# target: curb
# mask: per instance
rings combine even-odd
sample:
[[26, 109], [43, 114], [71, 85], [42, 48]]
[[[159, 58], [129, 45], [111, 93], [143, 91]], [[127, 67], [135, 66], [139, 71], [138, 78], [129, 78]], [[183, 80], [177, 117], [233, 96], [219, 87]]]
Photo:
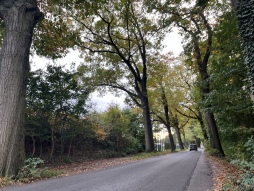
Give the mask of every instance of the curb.
[[189, 186], [187, 187], [186, 191], [205, 191], [212, 190], [213, 185], [212, 174], [212, 173], [209, 162], [206, 160], [204, 151], [202, 148], [201, 154], [197, 162], [197, 164], [192, 175]]

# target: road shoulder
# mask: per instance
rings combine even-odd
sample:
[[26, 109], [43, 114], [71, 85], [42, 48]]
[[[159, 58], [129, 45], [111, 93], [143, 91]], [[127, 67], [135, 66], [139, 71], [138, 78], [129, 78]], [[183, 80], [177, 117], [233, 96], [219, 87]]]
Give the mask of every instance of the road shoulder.
[[189, 191], [205, 191], [212, 190], [213, 184], [212, 176], [212, 172], [208, 160], [207, 160], [204, 152], [203, 149], [198, 149], [202, 152], [197, 163], [196, 168], [195, 168], [191, 179], [189, 185], [186, 190]]

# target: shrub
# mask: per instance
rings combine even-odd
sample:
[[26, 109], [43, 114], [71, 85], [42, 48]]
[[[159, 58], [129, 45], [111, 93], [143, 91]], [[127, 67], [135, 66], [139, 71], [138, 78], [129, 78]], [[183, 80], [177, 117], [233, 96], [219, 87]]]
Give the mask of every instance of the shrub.
[[244, 146], [246, 149], [246, 159], [249, 160], [254, 160], [254, 139], [252, 135], [245, 144]]
[[244, 144], [244, 148], [245, 146], [247, 152], [246, 156], [246, 160], [234, 160], [230, 162], [239, 168], [243, 171], [243, 173], [240, 178], [241, 179], [235, 180], [236, 179], [231, 179], [230, 184], [226, 184], [224, 188], [225, 190], [229, 190], [232, 189], [238, 191], [253, 191], [254, 189], [254, 163], [252, 162], [254, 158], [254, 141], [253, 136], [248, 139], [248, 141]]
[[13, 183], [13, 179], [10, 177], [0, 177], [0, 187], [3, 187], [11, 185]]
[[26, 181], [25, 182], [29, 181], [29, 179], [36, 179], [40, 178], [40, 169], [37, 168], [39, 164], [43, 164], [45, 162], [42, 159], [38, 158], [27, 158], [29, 159], [25, 160], [25, 166], [22, 167], [19, 172], [16, 178], [22, 181]]
[[244, 172], [242, 173], [239, 179], [233, 178], [227, 178], [231, 181], [230, 182], [224, 185], [224, 190], [232, 190], [232, 189], [236, 191], [253, 191], [254, 189], [254, 163], [245, 161], [243, 160], [234, 160], [230, 163], [241, 169]]
[[48, 168], [39, 168], [37, 167], [45, 162], [42, 159], [38, 158], [27, 158], [29, 159], [25, 160], [25, 166], [22, 167], [16, 177], [16, 179], [22, 182], [28, 182], [37, 179], [48, 178], [57, 176], [61, 174], [62, 173], [57, 171], [51, 170], [46, 169]]
[[221, 153], [216, 149], [211, 148], [211, 147], [209, 143], [209, 141], [205, 141], [204, 144], [205, 149], [207, 154], [211, 156], [220, 157], [221, 157]]

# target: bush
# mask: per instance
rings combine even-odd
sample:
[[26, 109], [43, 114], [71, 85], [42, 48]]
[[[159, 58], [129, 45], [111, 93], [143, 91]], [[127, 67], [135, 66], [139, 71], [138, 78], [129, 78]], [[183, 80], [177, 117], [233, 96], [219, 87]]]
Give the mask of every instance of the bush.
[[249, 160], [254, 160], [254, 139], [252, 135], [248, 140], [244, 145], [244, 146], [246, 149], [246, 159]]
[[244, 144], [244, 148], [245, 146], [247, 152], [246, 156], [246, 160], [234, 160], [230, 163], [236, 166], [243, 171], [243, 173], [240, 178], [241, 179], [235, 180], [236, 179], [231, 179], [231, 184], [226, 184], [224, 188], [226, 190], [232, 190], [232, 189], [236, 191], [253, 191], [254, 189], [254, 163], [252, 162], [254, 158], [254, 141], [253, 136], [248, 139], [248, 141]]
[[231, 181], [224, 185], [224, 190], [244, 191], [253, 191], [254, 189], [254, 163], [245, 161], [243, 160], [234, 160], [230, 163], [236, 166], [243, 171], [243, 174], [241, 174], [240, 178], [230, 177], [227, 179]]
[[205, 141], [204, 144], [205, 149], [207, 154], [211, 156], [220, 157], [221, 157], [221, 153], [216, 149], [211, 148], [209, 141]]
[[38, 158], [27, 158], [29, 159], [25, 160], [25, 166], [21, 168], [16, 177], [16, 179], [22, 182], [29, 182], [36, 179], [48, 178], [57, 176], [61, 174], [60, 172], [49, 170], [46, 168], [39, 168], [37, 167], [45, 162], [42, 159]]
[[13, 183], [13, 179], [10, 177], [0, 177], [0, 188], [3, 187], [11, 185]]
[[40, 170], [36, 167], [39, 167], [37, 166], [44, 163], [44, 161], [42, 159], [38, 158], [27, 158], [29, 159], [25, 160], [25, 166], [21, 168], [16, 178], [22, 181], [26, 181], [25, 182], [29, 181], [29, 179], [35, 179], [40, 178]]

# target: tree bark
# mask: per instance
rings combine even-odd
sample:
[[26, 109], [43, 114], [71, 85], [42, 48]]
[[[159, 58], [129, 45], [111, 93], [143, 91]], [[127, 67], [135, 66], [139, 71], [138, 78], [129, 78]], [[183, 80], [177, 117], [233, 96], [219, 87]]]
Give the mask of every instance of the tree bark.
[[168, 103], [164, 89], [165, 88], [161, 85], [163, 84], [160, 84], [161, 92], [161, 96], [163, 104], [165, 119], [166, 119], [165, 123], [166, 122], [165, 126], [166, 125], [168, 131], [170, 144], [170, 148], [172, 152], [175, 151], [176, 147], [174, 141], [171, 130], [170, 121], [169, 112]]
[[146, 149], [145, 147], [146, 152], [150, 152], [154, 151], [154, 144], [153, 137], [152, 126], [150, 114], [150, 110], [149, 106], [148, 97], [146, 96], [147, 97], [143, 96], [145, 97], [141, 98], [142, 108], [144, 124], [145, 134], [145, 143]]
[[170, 144], [170, 148], [172, 152], [175, 151], [176, 147], [174, 142], [173, 135], [172, 134], [170, 125], [168, 126], [167, 127], [168, 133]]
[[182, 129], [182, 133], [184, 141], [184, 147], [187, 148], [188, 147], [188, 143], [187, 143], [184, 129]]
[[0, 18], [4, 21], [5, 31], [0, 57], [0, 175], [7, 176], [16, 175], [18, 171], [23, 164], [25, 158], [24, 137], [25, 102], [26, 88], [26, 83], [29, 71], [29, 56], [32, 39], [33, 30], [36, 24], [43, 16], [39, 11], [35, 0], [15, 0], [17, 1], [2, 0], [0, 3]]
[[179, 145], [180, 149], [180, 150], [184, 150], [184, 146], [182, 141], [180, 131], [178, 119], [177, 114], [174, 118], [173, 116], [173, 125], [175, 129]]
[[180, 150], [184, 150], [184, 146], [182, 141], [180, 131], [178, 127], [175, 127], [176, 134], [178, 141], [180, 149]]
[[213, 127], [209, 130], [211, 130], [211, 132], [213, 139], [214, 148], [215, 148], [220, 152], [221, 156], [225, 156], [224, 152], [221, 145], [219, 135], [217, 126], [214, 115], [212, 112], [205, 112], [205, 117], [207, 122], [210, 127]]
[[[224, 152], [222, 148], [219, 135], [218, 130], [217, 124], [213, 113], [211, 110], [211, 105], [209, 104], [203, 106], [205, 111], [204, 110], [204, 114], [207, 124], [210, 135], [210, 144], [212, 148], [216, 149], [220, 152], [221, 156], [225, 156]], [[209, 76], [207, 72], [207, 68], [206, 65], [208, 65], [204, 63], [199, 65], [201, 78], [202, 78], [202, 85], [201, 89], [202, 93], [202, 99], [203, 103], [205, 103], [210, 92], [210, 87]]]
[[52, 159], [54, 154], [55, 146], [54, 134], [54, 130], [52, 128], [51, 130], [51, 147], [50, 158], [50, 162]]
[[159, 121], [165, 125], [167, 129], [168, 133], [169, 140], [170, 144], [170, 149], [172, 152], [175, 151], [176, 147], [174, 141], [173, 134], [172, 136], [170, 121], [168, 113], [166, 115], [166, 112], [163, 114], [167, 116], [165, 116], [166, 118], [166, 120], [165, 120], [160, 116], [156, 115], [159, 120], [157, 121]]
[[208, 137], [205, 126], [202, 116], [201, 112], [198, 110], [198, 120], [200, 124], [203, 136], [204, 140], [208, 140]]

